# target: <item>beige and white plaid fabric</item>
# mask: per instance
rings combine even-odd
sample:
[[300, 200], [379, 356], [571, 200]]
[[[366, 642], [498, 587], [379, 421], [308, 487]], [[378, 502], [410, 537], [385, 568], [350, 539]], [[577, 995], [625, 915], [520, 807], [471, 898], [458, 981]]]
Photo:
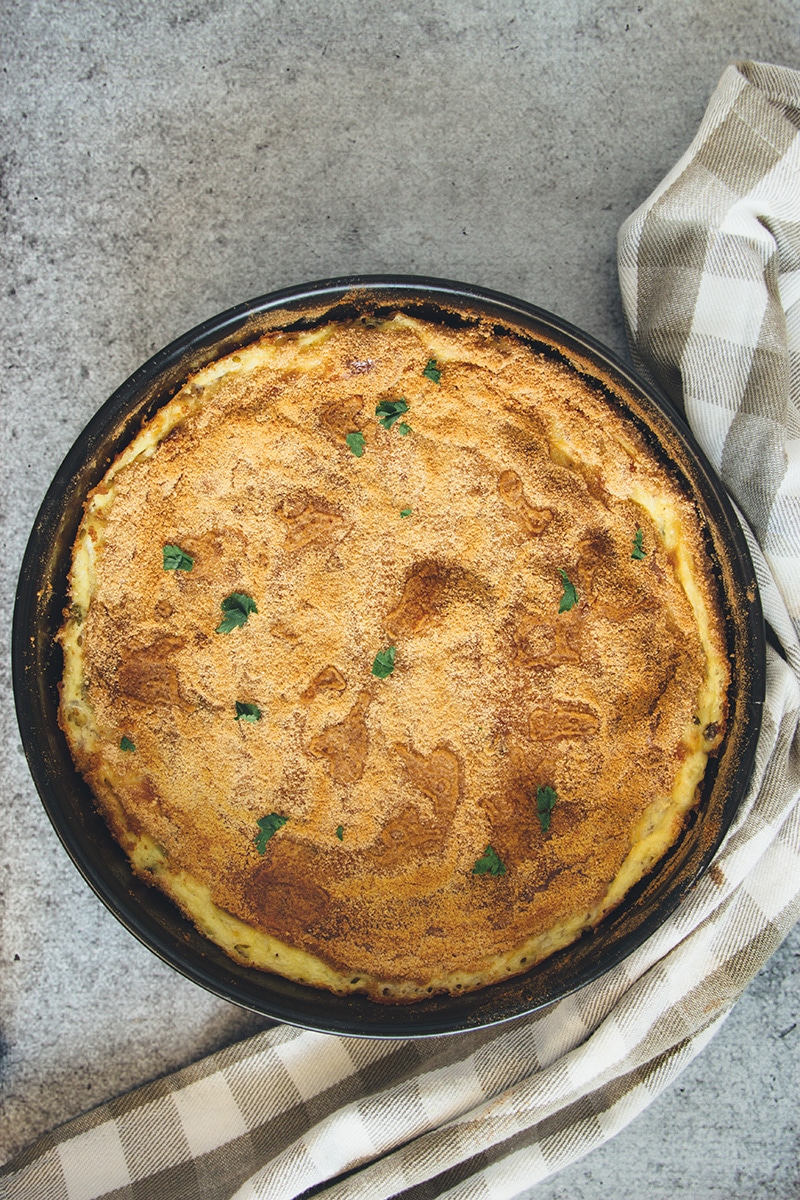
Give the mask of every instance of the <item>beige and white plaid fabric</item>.
[[608, 975], [543, 1013], [492, 1029], [428, 1041], [361, 1041], [277, 1027], [101, 1107], [46, 1136], [0, 1172], [0, 1196], [9, 1200], [280, 1200], [312, 1194], [330, 1200], [430, 1199], [499, 1200], [513, 1197], [611, 1137], [645, 1107], [708, 1042], [734, 1002], [800, 915], [800, 646], [797, 635], [800, 613], [800, 74], [748, 62], [726, 70], [692, 147], [662, 185], [620, 231], [620, 272], [635, 359], [680, 405], [754, 531], [752, 542], [766, 613], [784, 654], [769, 650], [766, 704], [752, 787], [711, 870], [656, 935]]

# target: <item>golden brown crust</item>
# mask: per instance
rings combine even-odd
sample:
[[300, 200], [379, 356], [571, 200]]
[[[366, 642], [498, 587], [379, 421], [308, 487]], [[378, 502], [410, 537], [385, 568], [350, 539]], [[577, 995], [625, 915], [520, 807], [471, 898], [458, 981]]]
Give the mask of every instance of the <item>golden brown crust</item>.
[[[403, 318], [385, 325], [340, 325], [317, 336], [268, 335], [266, 365], [186, 385], [194, 406], [153, 452], [118, 470], [103, 487], [114, 496], [94, 525], [96, 579], [81, 631], [81, 661], [97, 744], [90, 749], [73, 728], [77, 704], [61, 710], [76, 758], [123, 842], [143, 830], [162, 848], [172, 868], [204, 883], [221, 909], [342, 971], [393, 983], [491, 971], [492, 961], [579, 913], [592, 924], [657, 801], [667, 807], [686, 760], [710, 751], [721, 737], [727, 677], [709, 687], [709, 655], [724, 663], [722, 620], [696, 511], [635, 428], [594, 388], [562, 363], [483, 329], [454, 332]], [[251, 595], [258, 608], [239, 628], [220, 634], [221, 602], [232, 593]], [[411, 433], [379, 426], [375, 405], [404, 397]], [[177, 544], [195, 558], [192, 571], [163, 570], [162, 547]], [[537, 813], [537, 788], [548, 785], [559, 797], [546, 832]], [[273, 812], [289, 819], [273, 837], [257, 846], [258, 820]], [[385, 680], [371, 674], [375, 654], [395, 645], [395, 671]], [[488, 844], [507, 868], [504, 875], [472, 873]], [[259, 721], [235, 720], [237, 701], [259, 707]], [[559, 612], [566, 579], [577, 587], [578, 604]], [[344, 439], [358, 429], [365, 437], [365, 453], [355, 457]], [[439, 384], [422, 373], [431, 356], [442, 370]], [[641, 529], [645, 558], [632, 558], [633, 538]], [[133, 753], [118, 749], [123, 734], [136, 744]]]

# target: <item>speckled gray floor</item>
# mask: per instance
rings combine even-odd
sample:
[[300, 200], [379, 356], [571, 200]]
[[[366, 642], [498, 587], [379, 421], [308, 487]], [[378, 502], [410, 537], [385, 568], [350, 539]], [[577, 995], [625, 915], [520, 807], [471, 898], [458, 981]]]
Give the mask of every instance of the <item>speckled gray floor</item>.
[[[563, 0], [557, 5], [508, 0], [443, 0], [314, 4], [308, 0], [174, 0], [159, 7], [142, 0], [9, 0], [0, 11], [4, 292], [2, 595], [9, 628], [16, 575], [30, 525], [52, 474], [77, 433], [106, 396], [153, 351], [204, 318], [249, 297], [292, 283], [355, 272], [427, 273], [495, 287], [548, 307], [623, 353], [624, 340], [615, 269], [615, 230], [689, 144], [720, 71], [733, 58], [756, 57], [800, 68], [800, 13], [796, 0]], [[77, 875], [44, 817], [21, 754], [4, 651], [2, 720], [2, 1155], [7, 1157], [36, 1134], [107, 1098], [260, 1027], [260, 1020], [214, 999], [163, 966], [116, 924]], [[798, 1196], [798, 965], [800, 938], [795, 932], [748, 991], [716, 1039], [673, 1088], [615, 1140], [535, 1190], [536, 1200], [640, 1199], [782, 1200]]]

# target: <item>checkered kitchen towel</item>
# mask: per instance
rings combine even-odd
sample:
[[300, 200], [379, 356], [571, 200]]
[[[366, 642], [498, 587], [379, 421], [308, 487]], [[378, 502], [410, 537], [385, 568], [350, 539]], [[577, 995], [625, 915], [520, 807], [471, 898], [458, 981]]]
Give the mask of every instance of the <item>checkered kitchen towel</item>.
[[511, 1198], [609, 1138], [646, 1106], [708, 1042], [743, 988], [768, 959], [800, 912], [800, 649], [797, 632], [800, 609], [800, 74], [746, 62], [725, 72], [687, 156], [620, 232], [620, 276], [634, 356], [681, 406], [753, 529], [752, 543], [766, 614], [784, 653], [769, 652], [767, 699], [752, 788], [712, 868], [672, 918], [623, 964], [556, 1007], [495, 1029], [421, 1042], [360, 1041], [277, 1027], [102, 1107], [41, 1139], [0, 1174], [0, 1196], [22, 1200], [189, 1200], [283, 1200], [309, 1193], [331, 1200]]

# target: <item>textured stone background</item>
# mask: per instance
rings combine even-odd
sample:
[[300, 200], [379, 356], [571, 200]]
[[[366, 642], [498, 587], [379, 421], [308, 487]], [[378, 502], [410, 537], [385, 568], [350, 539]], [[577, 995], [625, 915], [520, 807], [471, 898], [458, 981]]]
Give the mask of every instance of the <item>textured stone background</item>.
[[[796, 0], [424, 0], [319, 4], [309, 0], [169, 0], [160, 6], [141, 0], [8, 0], [0, 12], [4, 293], [2, 589], [8, 629], [18, 566], [35, 513], [57, 464], [92, 413], [134, 368], [177, 334], [234, 303], [285, 285], [341, 274], [388, 271], [439, 275], [504, 290], [552, 310], [625, 353], [615, 262], [616, 229], [686, 148], [726, 62], [749, 56], [800, 68], [800, 11]], [[103, 1100], [261, 1027], [259, 1019], [218, 1001], [171, 972], [129, 936], [97, 901], [66, 858], [36, 799], [19, 744], [3, 651], [0, 749], [2, 825], [2, 1154], [6, 1157], [40, 1132]], [[661, 1199], [778, 1200], [798, 1196], [798, 936], [795, 932], [750, 988], [712, 1045], [665, 1095], [617, 1139], [535, 1190], [536, 1200]]]

